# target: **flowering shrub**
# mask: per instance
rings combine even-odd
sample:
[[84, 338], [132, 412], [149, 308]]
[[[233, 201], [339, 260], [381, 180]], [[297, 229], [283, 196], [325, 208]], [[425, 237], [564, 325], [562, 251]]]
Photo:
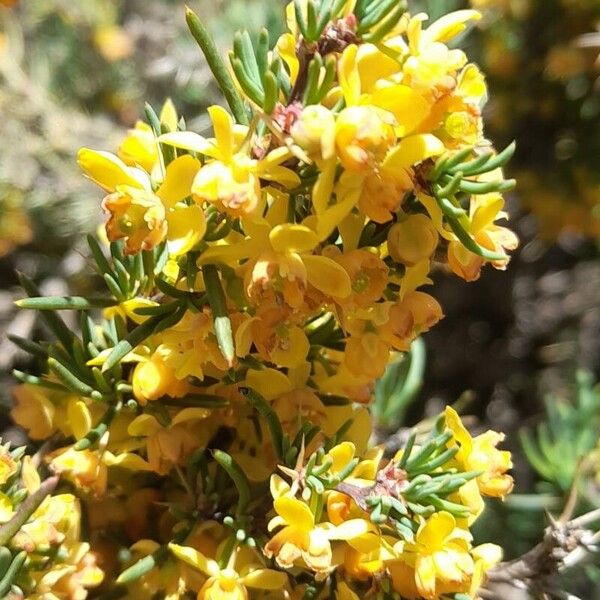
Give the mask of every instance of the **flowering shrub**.
[[[473, 439], [452, 407], [417, 433], [393, 457], [368, 444], [372, 429], [369, 407], [375, 384], [393, 358], [442, 318], [442, 307], [423, 290], [434, 267], [447, 268], [466, 281], [476, 280], [485, 263], [504, 270], [518, 239], [495, 221], [504, 218], [502, 192], [514, 187], [501, 173], [515, 147], [496, 154], [484, 137], [480, 111], [487, 95], [483, 74], [461, 51], [445, 45], [480, 15], [473, 10], [454, 12], [429, 25], [424, 14], [410, 16], [398, 0], [308, 1], [288, 6], [288, 30], [272, 47], [266, 29], [253, 41], [247, 31], [236, 35], [227, 69], [198, 17], [188, 10], [187, 20], [231, 108], [211, 106], [212, 138], [188, 130], [170, 101], [131, 130], [115, 154], [83, 147], [77, 159], [85, 174], [103, 189], [109, 251], [90, 237], [91, 254], [110, 294], [104, 298], [44, 298], [24, 275], [22, 308], [37, 309], [57, 341], [43, 344], [14, 338], [45, 365], [40, 377], [20, 373], [12, 416], [36, 440], [52, 440], [44, 462], [71, 493], [44, 497], [33, 518], [39, 537], [9, 516], [26, 514], [8, 492], [4, 502], [12, 533], [7, 551], [22, 563], [6, 575], [14, 598], [84, 598], [100, 584], [99, 597], [232, 599], [259, 598], [475, 598], [488, 570], [502, 555], [494, 544], [475, 545], [469, 529], [484, 509], [483, 496], [504, 498], [512, 489], [510, 453], [497, 449], [504, 436], [491, 430]], [[81, 336], [66, 326], [56, 310], [80, 310]], [[38, 473], [31, 466], [17, 494], [40, 489]], [[84, 542], [80, 542], [79, 502], [85, 515]]]

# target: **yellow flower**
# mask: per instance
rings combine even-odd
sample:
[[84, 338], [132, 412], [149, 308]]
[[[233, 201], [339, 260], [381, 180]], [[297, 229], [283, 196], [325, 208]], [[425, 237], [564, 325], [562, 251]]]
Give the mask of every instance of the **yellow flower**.
[[176, 132], [165, 134], [159, 138], [161, 142], [196, 152], [213, 159], [203, 165], [194, 179], [191, 189], [194, 200], [199, 204], [208, 203], [216, 205], [218, 209], [235, 217], [255, 215], [261, 200], [261, 190], [260, 179], [277, 182], [290, 189], [300, 185], [300, 179], [294, 171], [281, 165], [292, 156], [286, 147], [275, 149], [260, 160], [248, 157], [246, 140], [248, 129], [234, 124], [232, 117], [221, 107], [213, 106], [208, 109], [213, 125], [215, 138], [210, 140], [192, 132]]
[[271, 520], [269, 524], [269, 531], [280, 525], [285, 525], [264, 547], [265, 555], [269, 558], [274, 557], [278, 565], [285, 569], [291, 568], [296, 562], [301, 561], [320, 578], [324, 578], [332, 569], [332, 553], [331, 546], [327, 531], [327, 524], [321, 525], [315, 524], [314, 516], [307, 505], [298, 499], [287, 496], [283, 496], [275, 499], [274, 508], [278, 516]]
[[57, 564], [42, 572], [39, 578], [34, 574], [36, 581], [36, 592], [41, 594], [41, 598], [66, 598], [70, 600], [85, 600], [88, 596], [88, 589], [98, 587], [104, 579], [104, 573], [96, 564], [96, 556], [91, 552], [89, 544], [79, 542], [68, 548], [67, 555]]
[[118, 157], [109, 153], [82, 148], [78, 154], [78, 161], [87, 176], [109, 193], [102, 204], [110, 216], [106, 226], [108, 238], [112, 241], [125, 239], [125, 253], [130, 254], [151, 249], [166, 238], [171, 254], [178, 255], [183, 254], [193, 247], [204, 235], [206, 228], [204, 212], [196, 205], [188, 206], [182, 201], [190, 195], [193, 180], [200, 167], [200, 162], [188, 155], [182, 156], [171, 162], [165, 170], [164, 180], [155, 193], [148, 173], [139, 168], [129, 167]]
[[49, 455], [50, 469], [56, 473], [61, 474], [74, 483], [77, 487], [90, 492], [97, 496], [101, 496], [106, 492], [108, 474], [107, 467], [99, 451], [93, 450], [76, 450], [70, 446], [57, 450]]
[[[133, 465], [135, 469], [148, 469], [162, 475], [167, 474], [175, 466], [181, 466], [197, 448], [204, 447], [214, 432], [209, 420], [211, 409], [189, 407], [182, 409], [172, 418], [170, 426], [164, 426], [151, 414], [141, 414], [130, 423], [127, 430], [130, 436], [146, 439], [147, 464], [139, 455], [129, 455], [137, 457]], [[198, 427], [198, 421], [204, 422], [202, 427]]]
[[53, 496], [48, 496], [14, 537], [11, 544], [15, 548], [23, 549], [29, 552], [36, 551], [41, 552], [46, 551], [61, 544], [69, 545], [79, 541], [81, 513], [79, 500], [71, 494], [60, 494]]
[[334, 154], [335, 150], [336, 128], [336, 123], [334, 114], [327, 108], [321, 105], [312, 105], [304, 108], [291, 128], [291, 134], [294, 142], [300, 146], [311, 158], [325, 160], [329, 160]]
[[6, 446], [0, 446], [0, 486], [4, 485], [17, 471], [17, 464], [11, 455]]
[[137, 364], [133, 372], [132, 378], [133, 392], [136, 399], [141, 405], [145, 405], [149, 401], [153, 401], [158, 399], [163, 396], [178, 397], [185, 395], [190, 389], [189, 385], [185, 380], [176, 378], [174, 370], [166, 364], [164, 359], [159, 352], [154, 352], [150, 358]]
[[348, 170], [358, 172], [365, 172], [372, 169], [385, 158], [387, 152], [396, 140], [394, 128], [394, 118], [391, 113], [372, 106], [353, 106], [345, 109], [339, 114], [336, 122], [335, 137], [337, 153], [341, 163]]
[[[460, 589], [466, 583], [470, 583], [474, 570], [474, 561], [470, 553], [471, 535], [466, 531], [457, 527], [454, 517], [446, 512], [435, 513], [420, 526], [413, 543], [405, 543], [398, 561], [390, 563], [389, 567], [394, 587], [399, 593], [411, 599], [421, 596], [427, 600], [436, 600], [440, 594], [440, 586], [448, 585], [453, 589]], [[419, 595], [414, 595], [415, 588]]]
[[464, 471], [483, 471], [482, 475], [477, 478], [477, 484], [482, 494], [489, 496], [503, 498], [513, 490], [513, 478], [506, 473], [512, 466], [511, 454], [507, 451], [498, 450], [496, 446], [504, 440], [504, 434], [490, 430], [474, 438], [467, 431], [455, 410], [447, 406], [445, 412], [446, 420], [446, 426], [454, 433], [454, 438], [459, 445], [460, 449], [454, 460], [456, 460]]
[[16, 403], [11, 412], [11, 417], [17, 424], [26, 429], [31, 439], [36, 440], [48, 439], [56, 429], [55, 420], [56, 409], [53, 403], [40, 387], [31, 385], [23, 384], [16, 386], [13, 390], [13, 395]]
[[235, 566], [238, 552], [234, 551], [228, 564], [225, 568], [221, 568], [216, 561], [207, 557], [201, 552], [192, 547], [170, 543], [169, 548], [176, 557], [208, 576], [207, 580], [198, 592], [197, 600], [247, 600], [249, 596], [247, 588], [259, 590], [281, 590], [286, 587], [288, 579], [286, 574], [279, 571], [263, 568], [256, 564], [243, 565], [239, 573]]
[[275, 558], [276, 564], [285, 569], [291, 569], [295, 564], [303, 565], [314, 572], [317, 580], [323, 579], [334, 569], [331, 540], [354, 540], [366, 535], [372, 528], [372, 524], [363, 519], [353, 519], [336, 526], [328, 522], [316, 524], [314, 515], [307, 504], [289, 495], [288, 488], [284, 485], [280, 490], [275, 491], [272, 479], [272, 491], [275, 497], [274, 508], [277, 514], [270, 522], [268, 527], [270, 531], [283, 525], [282, 529], [271, 538], [264, 548], [265, 555], [269, 558]]
[[341, 253], [334, 248], [330, 248], [329, 256], [344, 268], [349, 277], [351, 285], [351, 294], [337, 300], [343, 306], [369, 307], [380, 299], [388, 283], [388, 267], [377, 255], [364, 249], [358, 249], [345, 253]]
[[[168, 368], [172, 369], [174, 376], [177, 380], [183, 380], [190, 376], [203, 380], [206, 369], [212, 369], [221, 372], [226, 371], [230, 366], [220, 351], [213, 329], [213, 321], [209, 311], [196, 313], [188, 312], [178, 324], [164, 331], [160, 338], [161, 343], [156, 352], [159, 356], [158, 360], [162, 361]], [[176, 387], [175, 391], [179, 391], [182, 387]]]

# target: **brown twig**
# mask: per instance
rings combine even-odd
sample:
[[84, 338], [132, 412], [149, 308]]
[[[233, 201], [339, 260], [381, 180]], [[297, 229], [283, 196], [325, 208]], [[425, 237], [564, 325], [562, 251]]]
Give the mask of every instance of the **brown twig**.
[[545, 531], [543, 541], [518, 559], [500, 564], [489, 572], [487, 582], [479, 594], [486, 600], [503, 600], [508, 597], [506, 592], [507, 586], [517, 590], [522, 590], [536, 597], [566, 597], [560, 587], [559, 577], [560, 573], [581, 563], [596, 549], [595, 545], [599, 539], [599, 535], [586, 527], [600, 520], [600, 510], [596, 510], [571, 520], [553, 519]]

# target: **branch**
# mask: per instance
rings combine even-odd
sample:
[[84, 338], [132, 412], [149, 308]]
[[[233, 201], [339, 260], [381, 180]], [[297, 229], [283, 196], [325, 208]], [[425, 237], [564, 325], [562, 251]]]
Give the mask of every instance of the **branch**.
[[597, 544], [600, 540], [600, 534], [585, 527], [600, 519], [600, 511], [596, 510], [571, 520], [555, 520], [551, 518], [551, 524], [545, 531], [542, 542], [522, 556], [512, 561], [504, 562], [488, 572], [487, 581], [480, 593], [487, 600], [502, 600], [507, 597], [506, 587], [523, 590], [536, 597], [546, 595], [552, 597], [563, 597], [564, 593], [560, 588], [559, 575], [566, 570], [581, 564], [589, 558], [590, 553], [598, 550]]

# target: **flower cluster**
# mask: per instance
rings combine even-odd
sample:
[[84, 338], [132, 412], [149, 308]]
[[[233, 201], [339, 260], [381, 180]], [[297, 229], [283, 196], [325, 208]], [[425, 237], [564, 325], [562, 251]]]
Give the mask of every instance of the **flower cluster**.
[[[288, 6], [288, 31], [271, 47], [266, 30], [254, 42], [247, 32], [236, 34], [228, 70], [199, 19], [189, 10], [187, 20], [232, 109], [210, 107], [210, 138], [188, 130], [170, 101], [129, 132], [115, 154], [83, 148], [77, 157], [85, 174], [103, 189], [109, 254], [91, 237], [90, 249], [110, 298], [42, 298], [26, 276], [20, 281], [30, 297], [18, 304], [39, 311], [58, 341], [50, 345], [14, 339], [46, 365], [41, 377], [20, 373], [13, 418], [36, 440], [57, 439], [45, 463], [85, 501], [89, 537], [106, 573], [108, 593], [134, 598], [184, 598], [194, 591], [200, 600], [260, 598], [355, 598], [361, 590], [374, 599], [395, 591], [406, 598], [476, 597], [486, 569], [500, 558], [496, 547], [473, 545], [469, 527], [483, 509], [482, 495], [503, 497], [511, 490], [510, 455], [496, 449], [503, 436], [492, 431], [473, 439], [450, 408], [425, 438], [414, 436], [395, 458], [367, 445], [373, 428], [369, 408], [375, 384], [395, 357], [442, 318], [442, 307], [423, 290], [434, 267], [445, 268], [471, 282], [486, 263], [503, 270], [518, 242], [513, 232], [495, 222], [504, 217], [502, 193], [515, 185], [501, 173], [515, 147], [496, 153], [484, 138], [481, 113], [487, 90], [480, 70], [448, 42], [479, 17], [477, 11], [459, 11], [426, 26], [426, 15], [410, 16], [398, 0], [307, 1]], [[81, 310], [81, 336], [66, 326], [56, 310]], [[97, 308], [104, 309], [100, 323], [91, 317]]]
[[42, 482], [33, 458], [25, 454], [25, 448], [10, 449], [10, 444], [0, 445], [0, 597], [13, 600], [26, 599], [35, 600], [66, 598], [75, 599], [86, 599], [88, 590], [99, 585], [103, 579], [103, 573], [96, 564], [96, 556], [90, 549], [90, 544], [81, 540], [81, 511], [79, 499], [72, 493], [53, 493], [58, 483], [58, 476], [50, 477]]

